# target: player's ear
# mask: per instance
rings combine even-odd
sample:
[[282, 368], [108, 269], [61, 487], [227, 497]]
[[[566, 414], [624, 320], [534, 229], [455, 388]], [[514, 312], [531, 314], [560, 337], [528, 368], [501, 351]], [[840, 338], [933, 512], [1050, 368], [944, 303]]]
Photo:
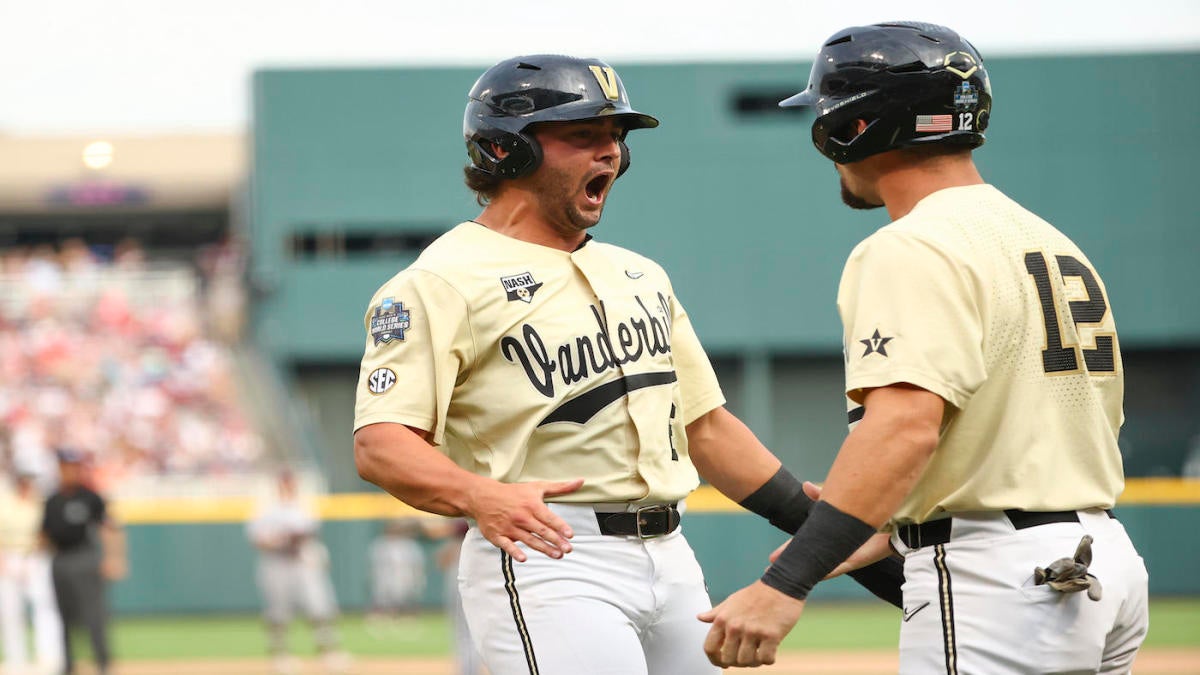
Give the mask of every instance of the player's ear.
[[492, 155], [498, 160], [502, 160], [510, 154], [509, 151], [502, 147], [500, 144], [494, 142], [489, 145], [491, 145]]

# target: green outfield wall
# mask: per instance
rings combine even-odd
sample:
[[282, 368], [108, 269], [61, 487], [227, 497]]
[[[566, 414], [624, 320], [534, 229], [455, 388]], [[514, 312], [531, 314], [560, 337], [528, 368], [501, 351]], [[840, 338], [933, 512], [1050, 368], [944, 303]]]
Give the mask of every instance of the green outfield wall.
[[[632, 167], [615, 188], [595, 236], [635, 249], [663, 263], [707, 348], [718, 353], [770, 352], [838, 353], [841, 335], [833, 300], [841, 266], [854, 244], [887, 220], [883, 211], [851, 212], [841, 204], [833, 165], [816, 153], [809, 140], [810, 116], [779, 113], [773, 102], [805, 85], [810, 65], [800, 62], [618, 65], [634, 105], [661, 118], [662, 127], [631, 133]], [[251, 190], [246, 217], [252, 244], [252, 276], [258, 295], [255, 326], [258, 342], [283, 362], [336, 362], [360, 357], [364, 308], [373, 290], [413, 259], [426, 239], [480, 212], [460, 180], [465, 154], [460, 126], [466, 93], [482, 68], [269, 69], [254, 74]], [[1076, 239], [1105, 280], [1125, 348], [1193, 345], [1200, 341], [1200, 293], [1196, 293], [1196, 255], [1200, 250], [1200, 203], [1194, 198], [1195, 158], [1200, 156], [1199, 88], [1189, 85], [1200, 70], [1200, 52], [988, 59], [996, 99], [986, 145], [975, 154], [984, 177]]]
[[[255, 581], [255, 555], [241, 523], [227, 522], [135, 523], [127, 527], [131, 576], [111, 589], [115, 609], [122, 614], [231, 612], [257, 611], [260, 606]], [[758, 517], [739, 512], [698, 508], [685, 515], [684, 530], [705, 571], [711, 595], [718, 600], [761, 574], [767, 556], [785, 537]], [[1200, 504], [1172, 505], [1140, 504], [1118, 507], [1117, 513], [1149, 565], [1152, 593], [1160, 595], [1200, 594], [1200, 578], [1194, 573], [1200, 558]], [[331, 554], [331, 571], [339, 601], [345, 610], [364, 610], [369, 603], [369, 546], [382, 527], [382, 519], [326, 519], [321, 535]], [[431, 607], [440, 605], [442, 576], [434, 563], [434, 552], [441, 542], [424, 540], [428, 581], [424, 602]], [[852, 582], [838, 579], [819, 585], [815, 598], [852, 599], [870, 597]]]
[[[882, 211], [851, 212], [839, 202], [836, 173], [809, 143], [810, 116], [780, 113], [773, 102], [805, 84], [809, 63], [617, 64], [636, 106], [661, 117], [662, 127], [631, 134], [632, 168], [618, 183], [595, 235], [654, 257], [663, 264], [716, 366], [732, 408], [797, 474], [822, 477], [844, 434], [840, 329], [834, 301], [841, 265], [854, 244], [887, 219]], [[460, 126], [466, 92], [482, 68], [263, 69], [254, 76], [250, 186], [240, 217], [251, 243], [253, 338], [260, 357], [277, 368], [302, 414], [312, 417], [322, 465], [335, 491], [366, 490], [354, 471], [349, 435], [366, 305], [374, 289], [413, 260], [428, 239], [480, 211], [460, 181], [465, 156]], [[996, 101], [987, 144], [975, 154], [984, 176], [1076, 239], [1104, 278], [1120, 332], [1128, 386], [1122, 448], [1128, 475], [1149, 476], [1200, 472], [1200, 307], [1200, 203], [1193, 196], [1200, 136], [1192, 111], [1200, 108], [1200, 88], [1186, 86], [1200, 70], [1200, 53], [1004, 57], [988, 60]]]

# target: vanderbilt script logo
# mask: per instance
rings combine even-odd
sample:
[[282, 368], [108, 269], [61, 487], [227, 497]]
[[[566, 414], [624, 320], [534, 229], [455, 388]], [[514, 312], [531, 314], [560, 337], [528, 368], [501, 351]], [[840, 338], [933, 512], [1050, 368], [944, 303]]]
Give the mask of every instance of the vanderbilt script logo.
[[661, 317], [650, 310], [640, 296], [634, 296], [644, 316], [632, 316], [627, 322], [618, 322], [613, 330], [610, 326], [602, 301], [599, 306], [591, 305], [590, 309], [596, 323], [597, 332], [582, 335], [560, 345], [552, 352], [534, 327], [528, 324], [522, 326], [521, 337], [505, 336], [500, 341], [501, 354], [511, 363], [519, 362], [533, 387], [546, 398], [554, 398], [557, 372], [563, 384], [570, 385], [589, 377], [640, 359], [643, 355], [652, 356], [671, 352], [668, 299], [661, 293], [657, 293], [657, 299]]

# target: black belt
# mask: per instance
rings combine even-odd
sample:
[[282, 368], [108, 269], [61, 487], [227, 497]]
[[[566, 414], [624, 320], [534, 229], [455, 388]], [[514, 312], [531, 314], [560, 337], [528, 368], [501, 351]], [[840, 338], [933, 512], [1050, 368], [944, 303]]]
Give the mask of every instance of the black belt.
[[[913, 525], [902, 525], [897, 531], [900, 540], [908, 547], [913, 549], [944, 544], [951, 541], [952, 517]], [[1034, 512], [1011, 509], [1003, 511], [1016, 530], [1020, 530], [1053, 523], [1079, 522], [1078, 511]], [[1110, 509], [1104, 512], [1111, 518], [1116, 518]]]
[[634, 536], [645, 539], [666, 535], [677, 529], [680, 523], [680, 514], [675, 503], [641, 507], [635, 511], [615, 512], [595, 512], [601, 534], [621, 536]]

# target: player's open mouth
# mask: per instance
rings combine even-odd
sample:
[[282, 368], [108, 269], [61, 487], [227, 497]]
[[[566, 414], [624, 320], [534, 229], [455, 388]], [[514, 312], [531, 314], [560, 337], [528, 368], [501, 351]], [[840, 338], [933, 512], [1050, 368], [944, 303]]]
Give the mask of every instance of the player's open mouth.
[[614, 178], [614, 174], [610, 172], [604, 172], [594, 177], [585, 184], [585, 195], [589, 201], [598, 204], [602, 202], [608, 187]]

